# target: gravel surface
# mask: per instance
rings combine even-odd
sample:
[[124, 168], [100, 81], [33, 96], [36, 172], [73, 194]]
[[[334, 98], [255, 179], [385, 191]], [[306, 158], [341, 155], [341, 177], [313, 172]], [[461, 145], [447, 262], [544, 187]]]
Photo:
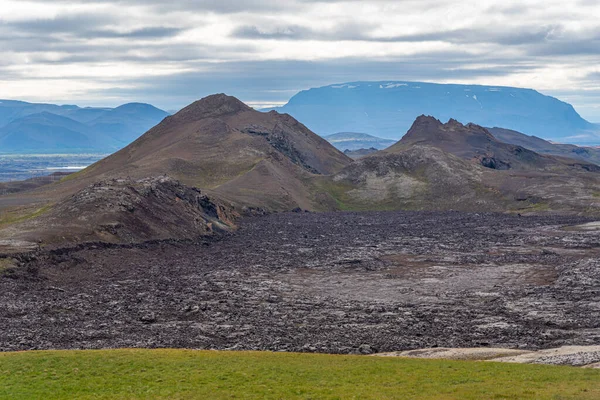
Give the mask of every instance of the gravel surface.
[[370, 353], [434, 347], [503, 347], [531, 349], [600, 344], [600, 231], [566, 228], [591, 221], [583, 218], [554, 216], [522, 217], [499, 214], [471, 214], [455, 212], [371, 212], [367, 213], [288, 213], [244, 220], [236, 233], [203, 242], [167, 242], [130, 246], [87, 245], [72, 249], [60, 249], [0, 260], [0, 350], [138, 347], [170, 347], [349, 353]]

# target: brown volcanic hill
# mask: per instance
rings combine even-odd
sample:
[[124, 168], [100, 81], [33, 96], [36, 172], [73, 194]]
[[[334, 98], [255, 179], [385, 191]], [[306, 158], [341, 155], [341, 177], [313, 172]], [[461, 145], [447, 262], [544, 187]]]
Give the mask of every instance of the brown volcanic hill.
[[570, 212], [600, 215], [600, 202], [597, 189], [600, 185], [600, 177], [597, 166], [567, 159], [544, 156], [518, 146], [508, 145], [497, 140], [485, 129], [472, 124], [463, 125], [451, 119], [446, 125], [431, 117], [419, 117], [403, 139], [389, 148], [359, 159], [323, 184], [341, 209], [394, 209], [492, 211], [532, 213], [543, 211]]
[[12, 243], [17, 248], [36, 248], [38, 243], [45, 245], [89, 242], [132, 243], [165, 239], [193, 239], [233, 229], [236, 212], [224, 205], [216, 203], [196, 189], [188, 187], [169, 177], [152, 177], [139, 180], [129, 179], [111, 179], [99, 181], [64, 199], [36, 218], [30, 219], [9, 227], [10, 237], [0, 248], [4, 251], [10, 251]]
[[[259, 211], [286, 211], [299, 207], [305, 209], [319, 209], [320, 196], [315, 196], [313, 182], [314, 178], [335, 174], [353, 161], [288, 115], [275, 112], [263, 113], [254, 110], [233, 97], [221, 94], [207, 97], [194, 103], [172, 116], [167, 118], [124, 149], [57, 183], [44, 186], [37, 189], [0, 197], [0, 210], [5, 211], [0, 217], [0, 252], [4, 240], [10, 245], [16, 240], [52, 242], [61, 237], [70, 242], [106, 239], [111, 241], [124, 242], [174, 237], [179, 238], [197, 236], [197, 229], [181, 223], [182, 229], [161, 228], [159, 218], [155, 225], [148, 227], [143, 224], [144, 219], [155, 214], [164, 218], [164, 224], [196, 217], [187, 208], [175, 207], [172, 214], [162, 207], [172, 205], [173, 193], [163, 196], [164, 204], [143, 196], [140, 201], [147, 205], [132, 214], [114, 214], [115, 209], [103, 207], [101, 202], [112, 202], [114, 193], [127, 197], [135, 196], [145, 179], [167, 176], [179, 182], [186, 191], [197, 187], [214, 202], [228, 209], [235, 208], [239, 213]], [[94, 206], [78, 207], [80, 199], [89, 197], [90, 191], [99, 183], [112, 189], [96, 191]], [[106, 233], [113, 222], [120, 228], [111, 235]], [[123, 181], [131, 183], [123, 185], [106, 184]], [[88, 221], [86, 227], [75, 221]]]
[[452, 118], [445, 124], [434, 118], [427, 116], [419, 116], [408, 132], [399, 142], [384, 151], [392, 153], [413, 145], [425, 145], [434, 146], [464, 159], [475, 161], [488, 168], [502, 170], [512, 170], [553, 169], [567, 167], [581, 167], [581, 161], [559, 159], [551, 156], [541, 155], [533, 151], [520, 146], [502, 142], [496, 138], [485, 128], [471, 123], [464, 125]]
[[312, 209], [311, 196], [305, 182], [310, 176], [334, 174], [353, 161], [290, 116], [276, 112], [262, 113], [254, 110], [233, 97], [220, 94], [207, 97], [194, 103], [172, 116], [167, 118], [130, 145], [78, 174], [68, 185], [84, 182], [88, 183], [101, 179], [119, 177], [141, 178], [165, 174], [179, 180], [186, 185], [206, 189], [212, 194], [242, 206], [260, 207], [272, 210], [288, 210], [298, 207]]

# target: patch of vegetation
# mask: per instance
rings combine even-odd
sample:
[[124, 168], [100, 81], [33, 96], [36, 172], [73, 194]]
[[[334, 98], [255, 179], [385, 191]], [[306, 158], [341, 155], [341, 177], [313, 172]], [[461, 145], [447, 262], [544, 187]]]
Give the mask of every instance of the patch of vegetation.
[[14, 260], [13, 260], [9, 258], [0, 258], [0, 275], [9, 270], [14, 268], [15, 266]]
[[77, 178], [84, 175], [88, 172], [90, 167], [87, 168], [76, 172], [75, 172], [64, 177], [59, 181], [57, 182], [65, 182], [76, 179]]
[[356, 356], [255, 352], [227, 352], [180, 350], [104, 350], [100, 351], [53, 351], [8, 353], [0, 354], [0, 398], [18, 400], [50, 397], [54, 399], [210, 399], [252, 398], [267, 399], [500, 399], [595, 399], [600, 398], [600, 371], [592, 369], [463, 361], [426, 360]]
[[315, 178], [314, 183], [315, 188], [312, 192], [322, 192], [328, 194], [335, 202], [337, 209], [344, 211], [351, 211], [355, 210], [355, 206], [350, 203], [350, 198], [346, 193], [355, 187], [348, 182], [336, 181], [328, 177], [324, 178]]
[[410, 201], [406, 199], [399, 199], [392, 197], [377, 202], [357, 199], [349, 194], [351, 190], [356, 189], [356, 186], [346, 181], [335, 181], [328, 177], [315, 179], [312, 183], [314, 188], [313, 193], [326, 193], [335, 201], [337, 210], [344, 211], [381, 211], [404, 210], [412, 210], [418, 208], [413, 204], [417, 201]]
[[47, 212], [51, 208], [51, 204], [47, 204], [43, 206], [32, 211], [31, 212], [31, 208], [23, 209], [22, 208], [8, 211], [5, 211], [0, 214], [0, 226], [12, 224], [25, 221], [39, 216]]
[[220, 159], [213, 162], [204, 159], [202, 164], [194, 164], [190, 162], [185, 162], [189, 165], [189, 169], [175, 170], [169, 173], [175, 178], [189, 186], [196, 187], [202, 189], [214, 189], [246, 174], [256, 168], [263, 158], [259, 158], [246, 162], [230, 162], [226, 163]]
[[544, 202], [536, 202], [538, 203], [533, 203], [528, 207], [523, 209], [523, 212], [540, 212], [552, 210], [549, 204]]

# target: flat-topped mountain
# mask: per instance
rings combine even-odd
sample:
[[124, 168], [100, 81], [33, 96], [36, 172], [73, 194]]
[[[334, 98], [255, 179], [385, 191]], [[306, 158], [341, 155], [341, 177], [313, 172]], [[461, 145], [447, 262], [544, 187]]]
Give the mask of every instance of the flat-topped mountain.
[[363, 81], [330, 85], [301, 91], [291, 98], [287, 104], [275, 109], [290, 114], [307, 125], [312, 130], [321, 135], [327, 135], [342, 131], [364, 132], [375, 136], [397, 140], [408, 130], [417, 116], [424, 114], [433, 116], [444, 121], [453, 118], [463, 123], [471, 122], [484, 126], [498, 126], [549, 139], [556, 140], [577, 136], [578, 143], [600, 143], [600, 127], [583, 119], [570, 104], [530, 89], [494, 86], [468, 85], [399, 81]]

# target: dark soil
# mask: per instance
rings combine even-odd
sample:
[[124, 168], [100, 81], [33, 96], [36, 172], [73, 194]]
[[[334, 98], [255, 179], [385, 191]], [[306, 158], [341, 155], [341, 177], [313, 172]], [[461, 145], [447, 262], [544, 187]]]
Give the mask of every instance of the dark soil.
[[442, 346], [450, 347], [503, 346], [517, 348], [547, 348], [570, 344], [600, 344], [600, 232], [562, 228], [588, 221], [577, 217], [523, 217], [493, 214], [395, 212], [371, 213], [288, 213], [244, 220], [237, 233], [199, 243], [167, 242], [128, 246], [89, 245], [0, 260], [0, 350], [135, 347], [170, 347], [364, 353]]

